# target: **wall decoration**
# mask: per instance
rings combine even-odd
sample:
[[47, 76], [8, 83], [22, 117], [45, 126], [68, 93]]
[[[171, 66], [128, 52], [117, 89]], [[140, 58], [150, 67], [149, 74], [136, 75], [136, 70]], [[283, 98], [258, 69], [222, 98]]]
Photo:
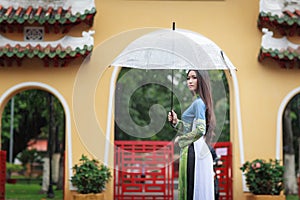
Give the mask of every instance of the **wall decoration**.
[[24, 41], [43, 41], [44, 39], [44, 27], [24, 27]]

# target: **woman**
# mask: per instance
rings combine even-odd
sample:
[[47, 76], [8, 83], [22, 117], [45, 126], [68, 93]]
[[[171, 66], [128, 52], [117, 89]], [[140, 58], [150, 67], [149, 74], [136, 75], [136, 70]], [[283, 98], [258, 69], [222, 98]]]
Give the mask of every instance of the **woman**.
[[207, 71], [190, 70], [187, 74], [187, 85], [194, 97], [194, 99], [192, 103], [182, 115], [182, 120], [179, 120], [176, 113], [172, 110], [168, 115], [168, 119], [177, 130], [178, 130], [179, 134], [175, 139], [175, 143], [177, 143], [181, 149], [181, 152], [179, 168], [179, 200], [214, 200], [214, 183], [213, 160], [208, 146], [206, 142], [210, 143], [215, 125], [215, 116], [214, 116], [212, 99], [209, 76]]

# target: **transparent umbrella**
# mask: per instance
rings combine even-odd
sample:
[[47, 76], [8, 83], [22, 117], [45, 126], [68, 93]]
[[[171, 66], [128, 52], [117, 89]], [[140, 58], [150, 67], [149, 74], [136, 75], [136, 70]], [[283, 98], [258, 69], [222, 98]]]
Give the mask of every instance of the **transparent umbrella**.
[[[213, 42], [209, 39], [197, 33], [188, 30], [180, 29], [175, 29], [175, 24], [173, 24], [173, 30], [169, 29], [162, 29], [154, 31], [140, 37], [129, 44], [113, 62], [111, 66], [115, 66], [144, 69], [180, 69], [214, 70], [218, 69], [227, 70], [236, 69], [221, 49]], [[172, 81], [171, 104], [171, 110], [173, 107], [173, 70], [172, 71]]]
[[235, 69], [235, 68], [220, 48], [213, 42], [207, 38], [197, 33], [182, 29], [171, 30], [169, 29], [159, 29], [161, 30], [154, 31], [139, 38], [129, 44], [113, 62], [111, 66], [118, 66], [145, 69], [200, 69], [204, 70], [221, 69]]

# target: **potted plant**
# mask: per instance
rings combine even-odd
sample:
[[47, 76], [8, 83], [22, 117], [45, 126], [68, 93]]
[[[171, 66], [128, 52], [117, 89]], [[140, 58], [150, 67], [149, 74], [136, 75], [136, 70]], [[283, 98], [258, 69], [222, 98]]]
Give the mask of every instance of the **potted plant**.
[[111, 179], [112, 175], [110, 169], [103, 164], [102, 164], [97, 160], [93, 159], [89, 159], [86, 155], [82, 155], [80, 159], [80, 164], [75, 164], [72, 169], [74, 173], [71, 177], [71, 182], [76, 188], [77, 186], [77, 193], [73, 195], [75, 200], [82, 199], [87, 199], [86, 195], [90, 199], [97, 199], [101, 200], [104, 199], [103, 194], [102, 192], [105, 190], [107, 182]]
[[17, 179], [11, 177], [12, 175], [12, 173], [17, 172], [18, 172], [18, 173], [24, 169], [22, 165], [15, 164], [13, 163], [8, 163], [7, 161], [6, 166], [6, 170], [7, 174], [6, 181], [8, 183], [15, 184], [17, 181]]
[[254, 200], [261, 199], [267, 200], [268, 199], [285, 199], [284, 195], [280, 195], [284, 188], [284, 167], [280, 164], [278, 160], [273, 160], [271, 159], [268, 161], [261, 159], [256, 159], [251, 162], [248, 161], [240, 168], [244, 174], [246, 179], [246, 183], [248, 187], [251, 194], [248, 199]]

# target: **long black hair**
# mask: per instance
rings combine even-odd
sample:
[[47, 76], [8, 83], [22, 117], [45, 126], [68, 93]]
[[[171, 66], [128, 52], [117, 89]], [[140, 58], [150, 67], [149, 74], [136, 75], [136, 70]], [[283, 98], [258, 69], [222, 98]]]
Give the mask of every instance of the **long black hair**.
[[194, 71], [196, 73], [197, 77], [198, 86], [197, 87], [197, 91], [195, 91], [200, 97], [204, 102], [206, 106], [205, 116], [206, 118], [206, 132], [205, 137], [207, 144], [211, 144], [214, 134], [214, 130], [216, 126], [216, 120], [214, 112], [213, 101], [211, 89], [210, 77], [209, 76], [208, 71], [202, 70], [189, 70], [187, 74], [188, 75], [190, 71]]

